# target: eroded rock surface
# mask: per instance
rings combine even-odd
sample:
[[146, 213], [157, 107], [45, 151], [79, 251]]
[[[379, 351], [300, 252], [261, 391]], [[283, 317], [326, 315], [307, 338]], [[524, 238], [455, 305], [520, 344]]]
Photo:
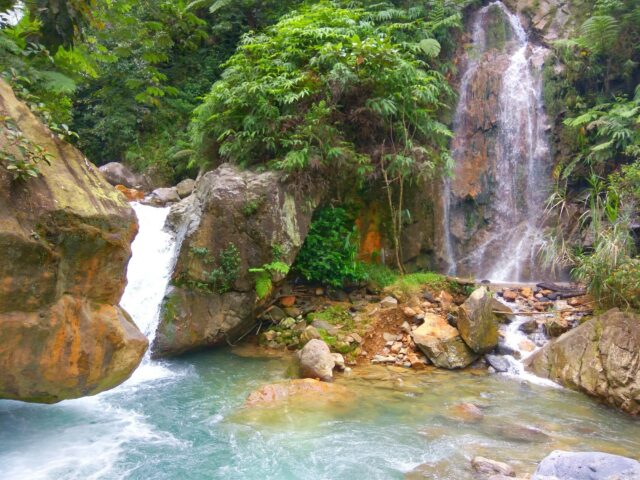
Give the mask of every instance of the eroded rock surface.
[[[256, 173], [225, 164], [202, 176], [198, 181], [193, 194], [174, 206], [168, 218], [169, 225], [178, 233], [179, 252], [172, 279], [172, 284], [163, 303], [160, 323], [152, 349], [155, 356], [177, 355], [187, 351], [231, 342], [244, 334], [254, 325], [257, 300], [255, 289], [255, 275], [248, 271], [277, 260], [288, 265], [292, 264], [307, 234], [313, 213], [319, 199], [313, 195], [292, 190], [276, 172]], [[273, 281], [278, 282], [281, 278], [276, 276]]]
[[[16, 98], [8, 85], [0, 80], [0, 117], [8, 117], [28, 140], [51, 154], [51, 165], [39, 162], [40, 176], [23, 181], [14, 179], [4, 164], [0, 163], [0, 398], [49, 403], [94, 394], [115, 386], [128, 378], [141, 360], [147, 346], [147, 340], [118, 305], [124, 289], [126, 268], [131, 253], [130, 244], [138, 230], [135, 215], [123, 196], [106, 182], [100, 173], [74, 147], [59, 140]], [[0, 147], [16, 155], [22, 155], [8, 142], [6, 130], [0, 128]]]
[[466, 367], [475, 361], [478, 357], [465, 343], [462, 339], [457, 329], [449, 325], [446, 319], [438, 315], [429, 313], [425, 314], [424, 323], [412, 332], [412, 338], [415, 343], [424, 353], [434, 365], [441, 368], [454, 369]]
[[563, 385], [584, 392], [633, 415], [640, 415], [640, 315], [613, 309], [588, 321], [551, 342], [526, 360], [527, 369], [539, 376], [546, 377]]

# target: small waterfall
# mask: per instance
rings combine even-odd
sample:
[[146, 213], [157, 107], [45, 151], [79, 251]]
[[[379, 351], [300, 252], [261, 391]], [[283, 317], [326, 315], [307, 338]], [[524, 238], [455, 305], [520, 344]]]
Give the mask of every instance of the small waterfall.
[[[128, 265], [127, 278], [127, 285], [120, 304], [132, 317], [135, 323], [147, 337], [151, 346], [154, 339], [159, 319], [160, 308], [170, 277], [175, 259], [176, 242], [175, 236], [164, 228], [165, 223], [170, 207], [160, 208], [134, 203], [132, 205], [139, 220], [139, 231], [132, 245], [132, 257]], [[127, 383], [145, 381], [163, 376], [170, 373], [157, 362], [151, 362], [147, 353], [146, 358]]]
[[460, 273], [497, 281], [524, 281], [538, 278], [542, 273], [536, 262], [537, 251], [541, 241], [540, 221], [550, 181], [550, 158], [538, 65], [544, 57], [544, 49], [531, 44], [519, 18], [508, 10], [503, 3], [496, 1], [478, 10], [473, 23], [473, 47], [460, 86], [460, 97], [454, 120], [454, 138], [452, 149], [455, 167], [453, 180], [445, 180], [443, 215], [444, 230], [443, 249], [451, 273]]

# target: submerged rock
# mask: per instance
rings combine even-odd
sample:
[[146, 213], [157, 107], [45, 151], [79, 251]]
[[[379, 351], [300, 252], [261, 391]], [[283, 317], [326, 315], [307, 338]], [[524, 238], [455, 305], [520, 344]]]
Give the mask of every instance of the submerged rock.
[[458, 330], [448, 324], [447, 320], [436, 314], [426, 313], [423, 324], [411, 333], [414, 342], [425, 354], [434, 365], [441, 368], [454, 369], [466, 367], [475, 361], [478, 357], [465, 343], [460, 336]]
[[300, 373], [301, 377], [318, 379], [329, 383], [333, 378], [333, 370], [336, 366], [335, 359], [328, 346], [323, 340], [313, 339], [306, 344], [298, 354], [300, 365]]
[[508, 360], [504, 356], [496, 355], [492, 355], [485, 355], [485, 359], [488, 364], [495, 369], [496, 372], [504, 373], [509, 371], [510, 364]]
[[268, 406], [293, 399], [316, 401], [324, 399], [331, 400], [344, 400], [348, 393], [347, 389], [343, 386], [324, 382], [313, 379], [305, 378], [307, 379], [296, 379], [285, 382], [277, 383], [264, 386], [250, 394], [245, 402], [245, 406], [252, 407]]
[[562, 384], [567, 387], [582, 391], [632, 415], [640, 415], [640, 315], [613, 309], [588, 321], [551, 342], [527, 359], [525, 363], [529, 371]]
[[472, 403], [466, 402], [456, 404], [449, 408], [448, 413], [451, 418], [467, 423], [477, 423], [483, 420], [484, 415], [481, 409]]
[[458, 317], [457, 326], [460, 332], [461, 337], [472, 350], [477, 353], [485, 353], [494, 349], [498, 344], [498, 322], [496, 317], [493, 313], [493, 299], [491, 294], [485, 287], [481, 287], [473, 292], [469, 298], [462, 304], [458, 310]]
[[[169, 290], [163, 302], [161, 319], [152, 349], [154, 356], [170, 356], [201, 348], [214, 346], [231, 342], [245, 334], [255, 325], [255, 315], [258, 301], [255, 289], [255, 276], [249, 270], [274, 261], [274, 246], [278, 246], [278, 260], [288, 265], [292, 264], [307, 234], [313, 212], [318, 200], [311, 195], [290, 189], [276, 172], [256, 173], [225, 164], [198, 179], [194, 193], [174, 206], [168, 220], [177, 235], [180, 248], [172, 278], [173, 287]], [[276, 276], [275, 282], [282, 280], [282, 276]]]
[[477, 456], [472, 460], [471, 465], [476, 472], [486, 475], [502, 475], [508, 477], [515, 477], [515, 471], [509, 464], [489, 459], [481, 456]]
[[541, 461], [531, 480], [635, 480], [640, 479], [640, 462], [625, 457], [597, 452], [574, 452], [554, 451]]
[[[131, 254], [130, 245], [137, 231], [136, 215], [126, 201], [77, 150], [54, 135], [16, 98], [7, 84], [0, 80], [0, 117], [8, 117], [28, 140], [52, 155], [50, 165], [39, 162], [40, 176], [17, 182], [0, 161], [0, 398], [49, 403], [94, 394], [113, 387], [127, 379], [140, 362], [147, 347], [147, 340], [118, 304], [124, 290], [127, 264]], [[0, 128], [0, 149], [10, 148], [6, 130]], [[12, 153], [19, 156], [23, 153], [17, 150]]]

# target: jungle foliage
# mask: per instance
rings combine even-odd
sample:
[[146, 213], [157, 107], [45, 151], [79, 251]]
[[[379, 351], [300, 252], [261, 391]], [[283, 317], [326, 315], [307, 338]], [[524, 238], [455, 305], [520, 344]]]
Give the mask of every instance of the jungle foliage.
[[[639, 236], [640, 117], [640, 4], [633, 0], [599, 0], [588, 18], [583, 22], [574, 38], [556, 42], [554, 48], [564, 69], [548, 77], [547, 104], [556, 106], [552, 112], [564, 118], [559, 140], [564, 149], [570, 151], [556, 169], [557, 188], [549, 201], [549, 212], [561, 220], [552, 234], [545, 253], [549, 263], [570, 268], [575, 279], [584, 282], [602, 307], [617, 306], [640, 308], [640, 262], [638, 258]], [[577, 230], [570, 239], [562, 227], [562, 218], [569, 216], [573, 205], [578, 204], [582, 213]]]

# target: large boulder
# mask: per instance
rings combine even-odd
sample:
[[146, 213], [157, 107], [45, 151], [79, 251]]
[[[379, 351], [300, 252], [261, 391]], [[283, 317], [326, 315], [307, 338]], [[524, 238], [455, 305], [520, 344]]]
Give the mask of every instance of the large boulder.
[[23, 154], [8, 137], [20, 134], [30, 149], [41, 149], [51, 155], [49, 166], [43, 161], [38, 163], [39, 176], [25, 180], [15, 179], [5, 163], [0, 160], [0, 398], [50, 403], [97, 393], [117, 385], [129, 377], [141, 360], [148, 341], [118, 304], [125, 286], [126, 267], [131, 254], [130, 245], [138, 229], [135, 214], [122, 195], [107, 183], [98, 170], [73, 147], [57, 138], [16, 98], [8, 85], [0, 80], [0, 117], [5, 124], [0, 129], [0, 151], [24, 160]]
[[134, 189], [144, 191], [149, 191], [151, 187], [150, 181], [142, 174], [135, 173], [128, 167], [118, 162], [111, 162], [99, 167], [99, 170], [105, 179], [113, 186], [121, 185], [129, 189]]
[[415, 343], [425, 354], [434, 365], [441, 368], [454, 369], [462, 368], [466, 367], [475, 361], [478, 357], [465, 343], [460, 336], [458, 330], [450, 325], [445, 318], [428, 312], [425, 316], [423, 324], [412, 332], [412, 337]]
[[[277, 260], [288, 265], [292, 264], [307, 234], [313, 212], [319, 200], [315, 194], [292, 189], [276, 172], [256, 173], [225, 164], [199, 178], [194, 193], [173, 207], [167, 222], [177, 233], [180, 247], [169, 290], [163, 303], [160, 322], [152, 349], [154, 356], [176, 355], [187, 351], [232, 342], [250, 330], [255, 323], [255, 315], [258, 301], [255, 289], [255, 276], [249, 270]], [[274, 282], [280, 281], [281, 277], [275, 276]]]
[[548, 378], [570, 388], [584, 392], [633, 415], [640, 415], [640, 315], [613, 309], [586, 322], [549, 343], [526, 360], [527, 369], [539, 376]]
[[498, 318], [493, 314], [494, 302], [491, 294], [485, 287], [481, 287], [472, 293], [466, 301], [462, 304], [458, 310], [457, 326], [462, 338], [469, 347], [476, 353], [485, 353], [493, 350], [498, 344]]
[[335, 360], [328, 346], [324, 341], [317, 339], [313, 339], [306, 343], [306, 344], [298, 354], [300, 366], [300, 374], [302, 378], [312, 378], [327, 382], [331, 381], [333, 377], [333, 370], [335, 366]]
[[597, 452], [573, 452], [555, 451], [542, 460], [531, 480], [636, 480], [640, 478], [640, 462], [621, 456]]

